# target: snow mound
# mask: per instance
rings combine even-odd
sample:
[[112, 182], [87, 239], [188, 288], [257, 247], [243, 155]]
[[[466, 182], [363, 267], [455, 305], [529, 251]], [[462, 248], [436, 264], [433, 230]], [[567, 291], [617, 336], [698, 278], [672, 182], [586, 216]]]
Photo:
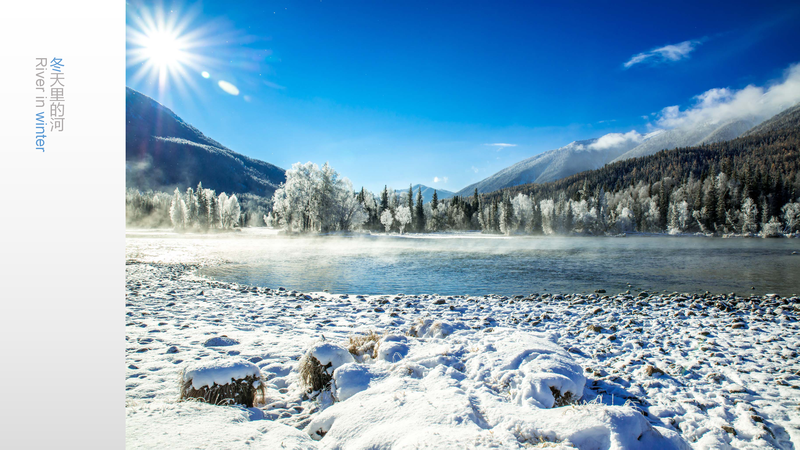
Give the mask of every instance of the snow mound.
[[549, 408], [577, 401], [581, 398], [586, 381], [581, 366], [576, 363], [569, 354], [557, 345], [547, 340], [536, 337], [529, 333], [513, 333], [503, 332], [486, 335], [477, 346], [481, 350], [466, 361], [466, 372], [476, 380], [491, 383], [506, 391], [517, 404], [541, 408]]
[[393, 362], [397, 362], [406, 357], [410, 349], [407, 339], [403, 336], [389, 335], [380, 339], [376, 359], [380, 361]]
[[320, 342], [315, 344], [309, 349], [307, 354], [316, 358], [323, 367], [328, 367], [331, 373], [344, 364], [356, 362], [353, 357], [346, 348], [329, 342]]
[[334, 371], [333, 377], [336, 388], [336, 397], [340, 402], [348, 399], [359, 392], [366, 390], [374, 379], [380, 378], [386, 376], [386, 373], [379, 370], [369, 365], [352, 363], [348, 363], [341, 366]]
[[416, 323], [411, 327], [408, 333], [411, 336], [422, 338], [430, 337], [433, 338], [445, 338], [454, 332], [454, 327], [450, 323], [443, 321], [435, 321], [431, 319], [418, 319]]
[[239, 344], [239, 342], [235, 340], [223, 335], [224, 336], [215, 337], [208, 339], [203, 345], [206, 347], [230, 346]]
[[556, 442], [581, 449], [687, 449], [691, 448], [673, 431], [651, 425], [641, 413], [630, 407], [587, 404], [575, 407], [537, 411], [535, 422], [529, 421], [519, 429], [522, 436], [530, 435], [551, 442]]
[[199, 389], [206, 386], [210, 387], [215, 384], [222, 385], [230, 383], [234, 380], [240, 380], [249, 376], [253, 376], [260, 379], [261, 373], [258, 367], [251, 362], [239, 359], [228, 360], [220, 359], [215, 360], [199, 362], [186, 367], [183, 372], [183, 378], [184, 384], [191, 381], [193, 389]]
[[305, 433], [290, 426], [267, 420], [255, 420], [261, 418], [261, 412], [257, 408], [229, 407], [221, 408], [209, 404], [197, 402], [180, 402], [176, 403], [158, 401], [126, 407], [126, 424], [125, 449], [183, 448], [221, 448], [310, 449], [316, 448], [316, 443]]
[[304, 431], [323, 448], [467, 448], [482, 447], [515, 448], [545, 444], [578, 449], [688, 448], [676, 433], [654, 427], [633, 407], [586, 404], [560, 407], [558, 401], [568, 397], [573, 402], [581, 398], [586, 381], [582, 369], [569, 354], [552, 342], [529, 332], [498, 328], [491, 333], [477, 334], [468, 330], [453, 333], [445, 339], [427, 340], [386, 336], [380, 346], [403, 345], [409, 349], [401, 364], [378, 359], [370, 364], [344, 364], [333, 373], [338, 401], [325, 408], [311, 419]]

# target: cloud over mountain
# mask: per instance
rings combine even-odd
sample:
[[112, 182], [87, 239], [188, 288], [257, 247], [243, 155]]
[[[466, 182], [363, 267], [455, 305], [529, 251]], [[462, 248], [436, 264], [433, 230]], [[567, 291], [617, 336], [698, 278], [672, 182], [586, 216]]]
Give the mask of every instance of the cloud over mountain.
[[664, 128], [674, 128], [697, 125], [703, 123], [718, 123], [747, 118], [754, 118], [760, 121], [773, 116], [800, 101], [800, 64], [794, 64], [785, 71], [781, 80], [771, 85], [762, 87], [750, 85], [738, 90], [726, 88], [719, 88], [711, 89], [695, 97], [695, 104], [686, 109], [682, 110], [677, 106], [670, 106], [661, 110], [655, 123], [656, 126]]

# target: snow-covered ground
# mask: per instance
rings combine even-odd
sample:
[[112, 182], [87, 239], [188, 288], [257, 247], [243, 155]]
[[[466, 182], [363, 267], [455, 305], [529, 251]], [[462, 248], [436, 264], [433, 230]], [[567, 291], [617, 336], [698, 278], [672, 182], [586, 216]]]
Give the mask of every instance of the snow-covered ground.
[[[273, 290], [206, 280], [195, 275], [197, 266], [225, 263], [194, 240], [141, 238], [127, 240], [126, 343], [126, 443], [128, 448], [538, 448], [800, 448], [800, 362], [797, 356], [799, 299], [772, 296], [745, 298], [689, 294], [658, 295], [649, 293], [530, 296], [526, 297], [405, 295], [366, 296]], [[249, 361], [259, 368], [267, 383], [266, 403], [253, 408], [218, 406], [178, 399], [184, 369], [197, 370], [216, 360]], [[333, 391], [309, 396], [301, 385], [297, 366], [307, 352], [333, 364]], [[363, 336], [374, 330], [378, 343], [367, 341], [355, 355], [343, 354], [351, 336]]]

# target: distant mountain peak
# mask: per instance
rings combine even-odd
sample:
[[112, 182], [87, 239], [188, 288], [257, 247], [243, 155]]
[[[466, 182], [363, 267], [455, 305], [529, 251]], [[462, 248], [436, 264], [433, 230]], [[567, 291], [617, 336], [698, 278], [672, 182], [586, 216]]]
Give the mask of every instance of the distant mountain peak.
[[602, 167], [607, 162], [634, 147], [637, 143], [629, 139], [620, 139], [616, 141], [599, 143], [601, 138], [573, 141], [562, 147], [544, 152], [521, 161], [459, 191], [455, 194], [460, 196], [471, 195], [476, 188], [481, 193], [486, 193], [507, 187], [531, 183], [542, 183], [556, 180], [577, 173]]
[[[443, 189], [432, 187], [427, 186], [422, 184], [414, 184], [412, 188], [416, 200], [417, 191], [421, 189], [422, 194], [424, 202], [430, 202], [432, 199], [434, 191], [437, 193], [437, 199], [441, 200], [453, 197], [455, 193]], [[407, 193], [409, 189], [396, 189], [396, 192], [398, 195], [402, 193]]]
[[233, 151], [205, 135], [197, 129], [184, 121], [172, 111], [151, 98], [126, 86], [126, 186], [138, 189], [148, 189], [170, 191], [177, 187], [182, 189], [202, 182], [205, 187], [220, 192], [251, 193], [269, 197], [285, 179], [285, 171], [269, 163], [251, 158]]

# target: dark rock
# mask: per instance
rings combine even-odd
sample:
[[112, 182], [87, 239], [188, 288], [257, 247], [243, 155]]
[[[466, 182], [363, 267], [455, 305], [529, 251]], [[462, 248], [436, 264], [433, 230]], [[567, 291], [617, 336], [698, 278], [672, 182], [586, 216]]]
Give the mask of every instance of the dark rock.
[[239, 344], [239, 342], [224, 335], [220, 336], [211, 338], [204, 342], [203, 346], [208, 347], [228, 346], [235, 345]]

